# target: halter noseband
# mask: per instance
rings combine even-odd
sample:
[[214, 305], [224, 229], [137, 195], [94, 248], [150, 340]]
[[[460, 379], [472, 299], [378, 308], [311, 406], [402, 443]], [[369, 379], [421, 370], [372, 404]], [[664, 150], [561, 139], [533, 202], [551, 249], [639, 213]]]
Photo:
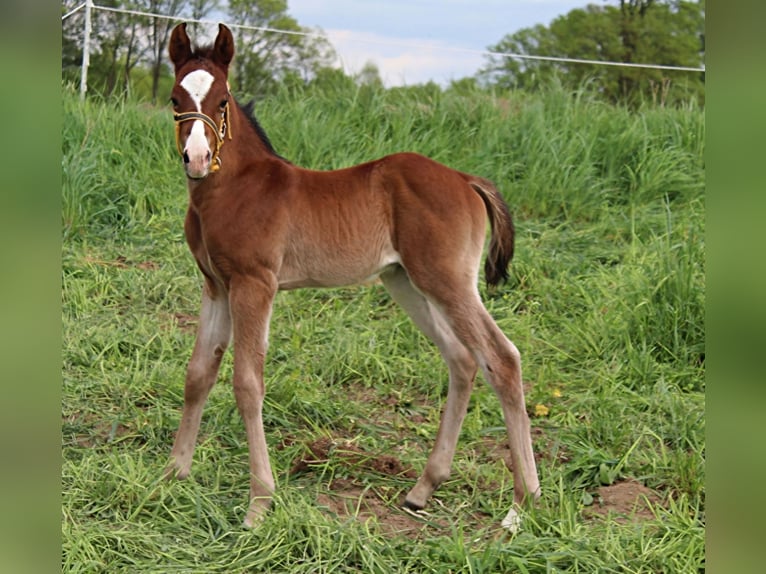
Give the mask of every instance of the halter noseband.
[[[216, 138], [216, 145], [211, 160], [210, 172], [216, 172], [220, 169], [221, 161], [219, 155], [227, 130], [227, 120], [229, 113], [229, 102], [227, 101], [222, 111], [221, 120], [220, 125], [216, 125], [214, 121], [208, 116], [200, 112], [187, 112], [174, 114], [176, 143], [179, 154], [183, 157], [184, 153], [181, 143], [180, 134], [181, 124], [186, 121], [199, 120], [205, 125], [211, 129]], [[228, 140], [232, 139], [231, 129], [228, 129]]]

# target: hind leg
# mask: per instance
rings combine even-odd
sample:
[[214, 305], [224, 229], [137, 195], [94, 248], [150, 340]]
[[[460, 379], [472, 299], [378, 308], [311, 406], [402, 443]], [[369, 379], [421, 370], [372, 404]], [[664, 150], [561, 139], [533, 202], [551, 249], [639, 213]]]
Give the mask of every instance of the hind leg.
[[[486, 378], [498, 397], [503, 412], [511, 453], [514, 482], [514, 505], [518, 507], [529, 498], [536, 499], [540, 494], [539, 481], [532, 446], [529, 420], [526, 409], [522, 383], [520, 354], [517, 348], [502, 332], [481, 303], [476, 292], [474, 297], [459, 301], [451, 300], [445, 308], [445, 313], [459, 338], [472, 351]], [[512, 506], [503, 525], [513, 529], [516, 522], [516, 509]]]
[[432, 274], [435, 266], [431, 266], [431, 274], [416, 274], [412, 281], [435, 308], [439, 310], [457, 338], [473, 357], [496, 394], [501, 404], [511, 452], [514, 482], [514, 503], [503, 522], [504, 526], [512, 530], [518, 529], [517, 509], [528, 499], [536, 499], [540, 494], [539, 480], [533, 453], [529, 420], [526, 410], [522, 382], [520, 353], [514, 344], [504, 335], [485, 308], [473, 281], [449, 270], [439, 274]]
[[413, 287], [404, 269], [398, 267], [383, 274], [381, 279], [395, 301], [405, 310], [422, 332], [436, 344], [449, 370], [449, 384], [447, 398], [434, 446], [422, 474], [416, 484], [406, 497], [405, 504], [412, 509], [422, 509], [433, 492], [449, 475], [462, 423], [466, 413], [475, 375], [477, 371], [477, 364], [471, 354], [455, 336], [452, 330], [438, 311], [430, 304], [426, 298]]

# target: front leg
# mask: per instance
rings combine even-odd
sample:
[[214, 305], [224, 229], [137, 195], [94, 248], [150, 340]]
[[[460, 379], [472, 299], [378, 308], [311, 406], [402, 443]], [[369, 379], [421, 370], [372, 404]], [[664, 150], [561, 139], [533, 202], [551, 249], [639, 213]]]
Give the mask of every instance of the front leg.
[[274, 481], [270, 465], [263, 425], [262, 409], [265, 392], [263, 373], [264, 362], [268, 344], [268, 334], [272, 305], [278, 284], [274, 274], [265, 270], [257, 275], [236, 276], [231, 279], [229, 300], [233, 324], [234, 342], [234, 363], [233, 386], [238, 408], [244, 423], [248, 443], [250, 476], [250, 503], [244, 522], [245, 527], [253, 527], [260, 522], [269, 506], [274, 488]]
[[203, 410], [209, 392], [216, 380], [223, 354], [229, 343], [231, 335], [231, 325], [228, 296], [208, 280], [203, 287], [199, 324], [194, 349], [187, 368], [184, 392], [184, 403], [181, 421], [170, 456], [171, 460], [165, 471], [166, 477], [186, 478], [190, 471]]

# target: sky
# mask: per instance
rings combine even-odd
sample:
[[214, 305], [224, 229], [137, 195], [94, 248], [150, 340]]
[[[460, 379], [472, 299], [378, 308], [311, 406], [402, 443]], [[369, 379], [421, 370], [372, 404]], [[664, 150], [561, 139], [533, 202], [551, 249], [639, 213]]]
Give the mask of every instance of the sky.
[[498, 43], [505, 35], [538, 24], [547, 25], [558, 16], [591, 3], [604, 4], [606, 0], [288, 0], [288, 12], [301, 26], [322, 29], [337, 52], [342, 66], [347, 73], [359, 72], [367, 62], [375, 63], [386, 86], [411, 85], [432, 81], [445, 86], [451, 81], [473, 75], [486, 64], [486, 57], [479, 53]]

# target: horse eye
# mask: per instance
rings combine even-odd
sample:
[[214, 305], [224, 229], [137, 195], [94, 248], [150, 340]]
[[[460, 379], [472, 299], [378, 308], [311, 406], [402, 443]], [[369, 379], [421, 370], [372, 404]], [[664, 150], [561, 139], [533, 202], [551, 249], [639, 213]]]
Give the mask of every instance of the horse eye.
[[178, 100], [171, 96], [170, 101], [173, 107], [177, 107], [179, 105]]
[[229, 100], [225, 99], [221, 101], [219, 105], [221, 109], [224, 109], [228, 103], [228, 101]]

